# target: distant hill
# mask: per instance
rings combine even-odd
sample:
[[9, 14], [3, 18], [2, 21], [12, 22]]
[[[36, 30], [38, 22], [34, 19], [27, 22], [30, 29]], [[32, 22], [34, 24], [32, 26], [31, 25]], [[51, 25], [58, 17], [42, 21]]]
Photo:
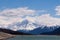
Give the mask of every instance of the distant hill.
[[15, 35], [31, 35], [29, 34], [16, 31], [13, 31], [8, 29], [4, 29], [0, 28], [0, 32], [3, 32]]
[[50, 27], [44, 26], [42, 29], [42, 26], [40, 27], [30, 31], [18, 30], [20, 32], [26, 33], [34, 35], [40, 35], [40, 33], [50, 32], [55, 30], [56, 29], [58, 28], [56, 27]]
[[[52, 32], [53, 31], [60, 27], [59, 25], [52, 26], [48, 26], [43, 24], [38, 24], [40, 23], [33, 22], [30, 20], [24, 19], [26, 20], [24, 20], [21, 22], [15, 22], [11, 24], [10, 24], [7, 26], [6, 27], [2, 25], [0, 28], [1, 31], [12, 34], [18, 34], [25, 35], [23, 34], [28, 35], [30, 34], [35, 35], [40, 35], [42, 33]], [[3, 29], [2, 30], [2, 28], [3, 28]]]
[[60, 35], [60, 27], [58, 28], [53, 31], [49, 32], [41, 33], [43, 35]]
[[[4, 32], [9, 34], [18, 35], [34, 35], [36, 34], [26, 33], [18, 31], [13, 31], [8, 29], [4, 29], [0, 28], [0, 32]], [[37, 35], [60, 35], [60, 27], [58, 28], [53, 31], [40, 33], [40, 34], [38, 33], [42, 30], [38, 31], [37, 32], [37, 28], [35, 31], [31, 31], [35, 33], [36, 31]], [[39, 29], [38, 28], [38, 30], [39, 30]]]

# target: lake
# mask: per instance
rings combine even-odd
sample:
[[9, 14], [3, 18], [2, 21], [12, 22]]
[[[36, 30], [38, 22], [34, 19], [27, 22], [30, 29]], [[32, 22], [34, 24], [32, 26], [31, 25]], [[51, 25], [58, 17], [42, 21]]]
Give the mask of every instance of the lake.
[[16, 37], [8, 39], [9, 40], [60, 40], [60, 36], [52, 35], [17, 35]]

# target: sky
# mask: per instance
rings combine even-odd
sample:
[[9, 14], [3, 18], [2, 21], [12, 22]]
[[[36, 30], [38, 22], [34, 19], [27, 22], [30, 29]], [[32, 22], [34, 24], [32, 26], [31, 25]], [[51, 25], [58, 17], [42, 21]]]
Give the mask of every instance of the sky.
[[[0, 9], [3, 10], [1, 9], [13, 8], [14, 8], [27, 7], [30, 9], [39, 10], [46, 10], [48, 14], [49, 12], [53, 17], [55, 14], [55, 10], [53, 9], [57, 8], [55, 7], [60, 5], [60, 0], [0, 0]], [[41, 12], [43, 13], [38, 13], [40, 14], [47, 13], [45, 12]], [[58, 16], [57, 15], [57, 17], [58, 17]]]
[[30, 21], [31, 22], [37, 23], [40, 24], [49, 26], [53, 26], [60, 25], [60, 0], [0, 0], [0, 25], [3, 25], [4, 27], [8, 27], [7, 26], [16, 22], [21, 22], [26, 19]]

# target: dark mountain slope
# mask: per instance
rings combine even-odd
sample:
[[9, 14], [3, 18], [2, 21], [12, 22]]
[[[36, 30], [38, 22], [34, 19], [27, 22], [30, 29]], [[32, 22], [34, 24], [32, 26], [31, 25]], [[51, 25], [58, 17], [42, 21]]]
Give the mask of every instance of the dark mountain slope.
[[49, 32], [41, 33], [43, 35], [60, 35], [60, 27], [58, 28], [53, 31]]
[[4, 29], [0, 28], [0, 32], [3, 32], [15, 35], [31, 35], [29, 34], [16, 31], [13, 31], [8, 29]]
[[17, 30], [20, 32], [31, 34], [36, 35], [40, 35], [40, 33], [50, 32], [56, 29], [55, 27], [49, 27], [45, 26], [44, 28], [40, 27], [33, 30], [29, 31]]

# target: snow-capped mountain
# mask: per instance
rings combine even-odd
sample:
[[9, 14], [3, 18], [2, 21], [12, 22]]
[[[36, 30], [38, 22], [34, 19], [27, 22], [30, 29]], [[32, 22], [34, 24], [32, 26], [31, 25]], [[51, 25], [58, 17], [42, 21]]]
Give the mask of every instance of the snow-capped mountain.
[[28, 31], [33, 30], [38, 27], [37, 23], [36, 25], [31, 22], [30, 22], [27, 20], [23, 20], [22, 22], [18, 22], [8, 25], [8, 28], [15, 31], [19, 30], [23, 30], [26, 31], [24, 30]]
[[43, 25], [30, 21], [26, 19], [26, 20], [21, 21], [23, 22], [14, 22], [13, 24], [9, 24], [7, 28], [8, 29], [15, 31], [17, 31], [25, 33], [35, 34], [39, 34], [45, 32], [49, 32], [54, 30], [60, 27], [60, 26], [56, 25], [57, 26], [49, 26]]
[[55, 31], [47, 32], [41, 33], [41, 35], [60, 35], [60, 27], [54, 30]]
[[46, 26], [43, 28], [40, 27], [28, 32], [28, 33], [33, 34], [38, 34], [36, 35], [46, 32], [50, 32], [55, 30], [56, 29], [58, 28], [56, 27], [48, 27]]
[[[27, 20], [27, 19], [23, 20], [22, 22], [14, 22], [14, 23], [8, 25], [5, 27], [4, 26], [2, 28], [6, 28], [6, 29], [9, 29], [15, 31], [23, 32], [23, 33], [29, 33], [29, 34], [40, 34], [40, 33], [49, 32], [54, 30], [60, 27], [60, 26], [57, 25], [56, 26], [47, 26], [48, 25], [38, 24], [37, 22], [32, 22], [33, 21]], [[1, 28], [1, 27], [0, 28]]]

